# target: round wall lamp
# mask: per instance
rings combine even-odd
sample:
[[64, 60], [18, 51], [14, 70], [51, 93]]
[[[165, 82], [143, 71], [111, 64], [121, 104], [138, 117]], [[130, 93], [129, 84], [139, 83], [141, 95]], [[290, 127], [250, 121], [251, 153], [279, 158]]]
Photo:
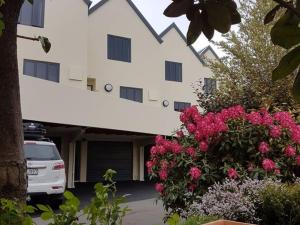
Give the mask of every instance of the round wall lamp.
[[168, 107], [169, 105], [169, 101], [168, 100], [164, 100], [162, 103], [162, 104], [164, 107]]
[[113, 90], [113, 86], [112, 85], [108, 83], [109, 84], [105, 84], [104, 88], [106, 92], [111, 92]]

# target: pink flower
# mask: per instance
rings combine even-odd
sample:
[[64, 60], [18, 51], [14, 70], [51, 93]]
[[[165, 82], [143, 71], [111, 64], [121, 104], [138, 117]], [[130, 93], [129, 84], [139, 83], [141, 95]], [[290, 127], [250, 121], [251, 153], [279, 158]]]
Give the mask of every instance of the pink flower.
[[165, 170], [161, 170], [160, 172], [159, 170], [159, 175], [160, 179], [164, 181], [167, 180], [168, 176], [167, 171]]
[[162, 183], [156, 183], [155, 186], [156, 191], [160, 193], [162, 193], [164, 189], [164, 187]]
[[270, 148], [268, 144], [265, 142], [261, 142], [259, 146], [259, 152], [261, 152], [263, 154], [267, 153], [268, 151], [269, 153]]
[[182, 130], [178, 130], [176, 133], [178, 138], [182, 138], [184, 135], [183, 131]]
[[288, 112], [276, 112], [273, 117], [274, 117], [274, 119], [280, 123], [280, 125], [286, 128], [289, 128], [293, 126], [294, 124], [295, 126], [295, 122], [292, 117], [290, 113]]
[[175, 143], [173, 144], [172, 145], [172, 151], [174, 154], [178, 154], [181, 153], [182, 149], [182, 146], [176, 143]]
[[274, 170], [275, 174], [279, 175], [281, 172], [279, 168], [277, 168]]
[[227, 174], [230, 179], [234, 179], [238, 178], [238, 174], [236, 170], [234, 168], [230, 168], [229, 170], [228, 168]]
[[300, 166], [300, 155], [296, 156], [296, 160], [295, 158], [296, 162], [296, 165], [299, 166]]
[[204, 141], [201, 141], [199, 145], [200, 151], [203, 152], [207, 152], [208, 148], [208, 144]]
[[195, 139], [199, 142], [202, 138], [202, 135], [200, 131], [196, 130], [194, 134]]
[[291, 134], [292, 138], [291, 136], [293, 142], [297, 144], [300, 144], [300, 127], [299, 125], [295, 125], [290, 128]]
[[262, 113], [263, 113], [262, 120], [262, 124], [265, 125], [272, 125], [273, 123], [273, 117], [265, 110], [263, 110]]
[[277, 138], [280, 137], [282, 132], [280, 127], [278, 126], [273, 125], [273, 127], [272, 125], [269, 131], [269, 135], [273, 138]]
[[191, 147], [190, 147], [186, 149], [186, 153], [192, 157], [195, 157], [196, 156], [196, 152], [195, 148]]
[[269, 159], [264, 159], [262, 163], [262, 166], [264, 170], [268, 172], [274, 170], [276, 167], [275, 163], [271, 160]]
[[185, 124], [186, 122], [187, 124], [188, 118], [188, 117], [183, 113], [181, 113], [180, 116], [180, 121]]
[[200, 169], [196, 167], [192, 167], [189, 172], [189, 173], [191, 176], [193, 180], [198, 180], [200, 178], [201, 174], [201, 170]]
[[196, 131], [196, 127], [193, 123], [189, 123], [187, 126], [187, 129], [190, 134], [192, 134]]
[[153, 166], [156, 164], [152, 161], [147, 161], [146, 165], [148, 173], [151, 174], [153, 171]]
[[158, 145], [162, 145], [163, 144], [165, 140], [164, 139], [161, 135], [157, 135], [155, 139], [155, 143]]
[[157, 148], [158, 147], [155, 146], [151, 147], [150, 151], [151, 157], [153, 157], [158, 153]]
[[248, 166], [248, 171], [250, 172], [254, 171], [255, 167], [256, 166], [252, 163], [249, 163]]
[[255, 125], [259, 125], [262, 124], [262, 119], [263, 121], [262, 117], [259, 112], [252, 112], [246, 116], [248, 117], [247, 118], [249, 122]]
[[292, 157], [296, 155], [296, 149], [295, 148], [291, 146], [287, 146], [284, 151], [285, 155], [285, 156], [290, 157]]
[[166, 153], [167, 152], [166, 148], [165, 148], [162, 146], [158, 146], [157, 149], [158, 153], [162, 155]]

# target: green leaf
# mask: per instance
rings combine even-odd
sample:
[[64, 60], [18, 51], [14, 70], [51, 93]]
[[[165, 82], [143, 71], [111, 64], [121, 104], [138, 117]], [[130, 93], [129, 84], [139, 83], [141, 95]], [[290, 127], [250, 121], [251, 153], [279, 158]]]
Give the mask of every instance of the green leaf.
[[0, 35], [1, 37], [5, 28], [5, 25], [2, 19], [0, 19]]
[[46, 221], [52, 218], [52, 213], [50, 212], [43, 212], [41, 215], [41, 219]]
[[281, 7], [282, 6], [279, 5], [275, 6], [272, 10], [268, 12], [264, 19], [264, 23], [265, 25], [273, 21], [276, 15], [276, 14]]
[[272, 74], [272, 79], [275, 81], [283, 78], [290, 74], [297, 68], [300, 63], [300, 46], [298, 46], [284, 56], [281, 60], [279, 64], [275, 69]]
[[51, 44], [48, 38], [41, 36], [38, 37], [38, 38], [42, 46], [42, 47], [47, 54], [49, 52], [51, 48]]
[[187, 45], [191, 45], [192, 44], [197, 40], [200, 35], [202, 31], [203, 24], [202, 17], [199, 11], [195, 13], [194, 17], [191, 22], [188, 29], [187, 38]]
[[292, 93], [295, 99], [299, 104], [300, 102], [300, 68], [299, 71], [294, 82], [293, 86]]
[[72, 192], [68, 191], [67, 190], [64, 194], [64, 196], [67, 200], [71, 200], [71, 199], [75, 198], [75, 197]]
[[211, 26], [215, 29], [221, 33], [226, 33], [230, 30], [231, 24], [231, 17], [229, 9], [223, 4], [217, 1], [208, 1], [206, 4], [206, 9], [208, 17], [208, 21]]
[[165, 16], [170, 17], [177, 17], [186, 14], [187, 12], [193, 4], [193, 0], [183, 0], [179, 1], [175, 1], [170, 4], [165, 10], [164, 13]]
[[287, 49], [289, 49], [294, 46], [300, 43], [300, 28], [298, 27], [298, 23], [295, 19], [294, 15], [289, 12], [286, 12], [277, 22], [273, 27], [271, 30], [271, 38], [273, 43]]
[[213, 38], [214, 34], [214, 29], [213, 27], [209, 25], [206, 11], [202, 11], [201, 16], [202, 14], [203, 21], [202, 30], [207, 39], [210, 40]]
[[37, 204], [37, 208], [42, 211], [47, 212], [49, 212], [50, 211], [48, 207], [44, 205], [40, 204]]

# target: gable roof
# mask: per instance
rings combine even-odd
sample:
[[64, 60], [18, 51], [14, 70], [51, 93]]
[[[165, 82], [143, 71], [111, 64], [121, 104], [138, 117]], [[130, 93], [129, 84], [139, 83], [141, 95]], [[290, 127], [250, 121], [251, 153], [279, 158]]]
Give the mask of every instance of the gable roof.
[[203, 58], [206, 53], [206, 52], [211, 51], [212, 53], [216, 58], [217, 59], [220, 61], [221, 60], [220, 58], [214, 50], [209, 44], [208, 46], [200, 50], [198, 53], [201, 58]]
[[[166, 28], [160, 35], [158, 34], [157, 33], [140, 11], [131, 0], [127, 0], [128, 3], [142, 21], [156, 39], [161, 45], [163, 43], [163, 39], [162, 39], [173, 27], [181, 37], [186, 44], [187, 42], [187, 40], [185, 36], [178, 27], [175, 23], [173, 23]], [[99, 2], [91, 8], [89, 10], [89, 15], [90, 15], [110, 0], [103, 0]], [[205, 65], [205, 63], [201, 55], [199, 55], [195, 49], [194, 50], [193, 46], [189, 46], [190, 49], [200, 62], [204, 65]], [[216, 53], [212, 50], [215, 55]], [[217, 58], [219, 58], [218, 55]]]

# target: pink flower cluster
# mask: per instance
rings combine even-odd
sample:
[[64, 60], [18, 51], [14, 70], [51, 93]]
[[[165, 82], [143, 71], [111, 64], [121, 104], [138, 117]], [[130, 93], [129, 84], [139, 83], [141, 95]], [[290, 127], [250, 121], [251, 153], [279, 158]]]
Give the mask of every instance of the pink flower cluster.
[[200, 178], [202, 173], [200, 169], [196, 167], [193, 167], [191, 168], [189, 173], [192, 179], [194, 180], [198, 180]]

